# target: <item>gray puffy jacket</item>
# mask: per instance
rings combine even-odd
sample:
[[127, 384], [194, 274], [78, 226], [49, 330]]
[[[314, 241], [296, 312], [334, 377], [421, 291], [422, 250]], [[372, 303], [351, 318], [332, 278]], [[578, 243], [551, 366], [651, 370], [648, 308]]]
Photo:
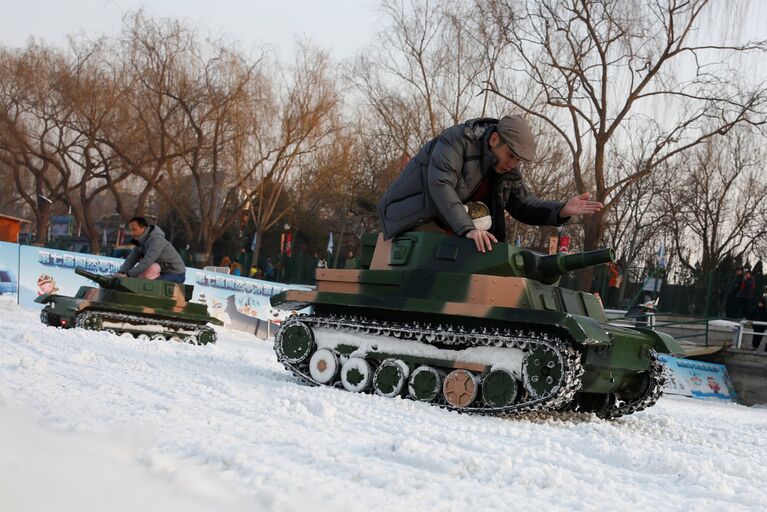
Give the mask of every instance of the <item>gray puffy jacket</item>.
[[559, 225], [566, 222], [568, 218], [559, 218], [559, 212], [565, 203], [538, 199], [525, 185], [518, 167], [505, 175], [493, 172], [496, 160], [488, 146], [488, 140], [498, 121], [491, 118], [479, 118], [448, 128], [437, 137], [424, 145], [387, 190], [377, 207], [385, 238], [391, 238], [414, 227], [438, 218], [458, 236], [463, 236], [475, 227], [462, 205], [472, 197], [484, 178], [490, 179], [491, 193], [489, 208], [493, 219], [492, 232], [499, 241], [505, 241], [505, 227], [504, 210], [509, 212], [515, 219], [530, 225]]
[[130, 241], [135, 245], [118, 272], [124, 273], [131, 277], [137, 277], [153, 263], [159, 263], [162, 274], [180, 274], [186, 271], [185, 264], [178, 253], [169, 241], [165, 239], [163, 231], [157, 225], [150, 225], [140, 237]]

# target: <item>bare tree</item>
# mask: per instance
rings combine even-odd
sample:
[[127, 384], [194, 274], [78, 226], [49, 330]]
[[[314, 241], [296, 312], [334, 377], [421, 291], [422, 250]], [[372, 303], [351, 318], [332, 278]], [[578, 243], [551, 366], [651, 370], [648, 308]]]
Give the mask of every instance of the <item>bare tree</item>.
[[[702, 30], [699, 42], [694, 35], [707, 15], [722, 15], [709, 8], [709, 0], [638, 2], [575, 0], [518, 1], [480, 0], [478, 17], [492, 18], [508, 44], [508, 51], [492, 64], [497, 74], [487, 89], [511, 105], [549, 124], [567, 144], [572, 158], [571, 172], [578, 192], [592, 192], [594, 198], [605, 203], [606, 210], [585, 222], [585, 249], [597, 248], [604, 232], [605, 216], [626, 192], [632, 183], [645, 177], [669, 159], [739, 125], [764, 123], [765, 87], [761, 84], [751, 87], [742, 86], [741, 73], [732, 59], [744, 53], [764, 53], [765, 42], [732, 44], [703, 39], [707, 34], [712, 40], [717, 35]], [[611, 143], [631, 145], [635, 124], [640, 122], [654, 131], [653, 143], [640, 166], [631, 173], [617, 178], [609, 173], [608, 148]]]
[[706, 274], [713, 271], [727, 257], [737, 260], [748, 256], [757, 244], [767, 236], [767, 174], [764, 170], [763, 163], [766, 155], [763, 149], [764, 137], [756, 132], [743, 129], [733, 131], [729, 138], [701, 145], [687, 157], [676, 162], [676, 187], [664, 188], [665, 209], [669, 211], [676, 254], [681, 264], [688, 269]]
[[392, 157], [412, 155], [428, 140], [435, 137], [448, 126], [464, 121], [475, 109], [479, 80], [484, 71], [484, 61], [475, 36], [469, 32], [463, 20], [471, 14], [471, 7], [465, 3], [411, 0], [407, 2], [384, 0], [382, 10], [390, 25], [379, 36], [378, 44], [364, 55], [359, 57], [349, 71], [350, 78], [364, 96], [380, 126], [378, 136], [390, 138], [397, 142], [400, 154]]
[[257, 262], [264, 234], [280, 222], [287, 211], [279, 208], [285, 195], [285, 188], [291, 175], [306, 158], [313, 158], [328, 137], [338, 129], [337, 114], [339, 103], [336, 84], [327, 55], [322, 52], [303, 46], [297, 50], [296, 61], [290, 75], [281, 86], [285, 91], [284, 95], [275, 95], [265, 101], [257, 119], [253, 119], [252, 145], [256, 152], [255, 157], [248, 166], [248, 173], [243, 183], [248, 193], [245, 199], [252, 205], [251, 214], [256, 231], [259, 235], [252, 259]]
[[20, 196], [35, 214], [36, 243], [43, 244], [47, 242], [49, 220], [56, 204], [63, 205], [67, 185], [56, 169], [60, 151], [70, 143], [58, 120], [62, 117], [58, 95], [52, 84], [51, 75], [66, 67], [65, 59], [58, 52], [39, 46], [32, 45], [22, 51], [0, 50], [0, 161], [12, 171], [14, 184]]

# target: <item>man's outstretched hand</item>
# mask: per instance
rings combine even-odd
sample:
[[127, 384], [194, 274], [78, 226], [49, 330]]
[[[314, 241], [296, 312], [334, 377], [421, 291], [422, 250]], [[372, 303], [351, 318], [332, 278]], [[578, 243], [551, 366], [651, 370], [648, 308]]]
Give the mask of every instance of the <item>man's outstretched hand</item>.
[[597, 201], [589, 201], [589, 192], [586, 192], [570, 199], [561, 210], [559, 214], [560, 217], [567, 217], [581, 215], [590, 215], [598, 212], [602, 210], [603, 204]]
[[469, 239], [474, 240], [477, 250], [483, 253], [487, 250], [492, 250], [491, 242], [497, 243], [497, 239], [489, 231], [481, 230], [471, 230], [464, 235]]

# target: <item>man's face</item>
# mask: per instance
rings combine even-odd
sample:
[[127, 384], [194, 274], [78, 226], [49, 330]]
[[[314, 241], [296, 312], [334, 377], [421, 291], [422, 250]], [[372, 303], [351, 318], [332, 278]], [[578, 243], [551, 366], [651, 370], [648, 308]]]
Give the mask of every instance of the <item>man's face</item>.
[[128, 227], [132, 237], [137, 239], [138, 238], [145, 232], [146, 228], [143, 226], [134, 221], [129, 223]]
[[491, 151], [497, 160], [497, 163], [495, 167], [495, 172], [502, 174], [508, 173], [519, 165], [520, 159], [514, 154], [509, 146], [505, 143], [503, 141], [497, 133], [493, 133], [490, 137], [489, 142]]

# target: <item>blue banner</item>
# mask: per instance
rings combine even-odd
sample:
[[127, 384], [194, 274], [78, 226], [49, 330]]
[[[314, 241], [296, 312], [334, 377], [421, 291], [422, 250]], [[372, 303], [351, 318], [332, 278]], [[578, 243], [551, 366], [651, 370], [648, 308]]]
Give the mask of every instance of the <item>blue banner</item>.
[[667, 368], [664, 393], [679, 395], [703, 399], [713, 399], [731, 401], [738, 401], [734, 386], [724, 365], [687, 359], [676, 358], [662, 353], [658, 358]]
[[11, 295], [16, 296], [18, 289], [19, 259], [19, 245], [14, 243], [0, 242], [0, 295]]

